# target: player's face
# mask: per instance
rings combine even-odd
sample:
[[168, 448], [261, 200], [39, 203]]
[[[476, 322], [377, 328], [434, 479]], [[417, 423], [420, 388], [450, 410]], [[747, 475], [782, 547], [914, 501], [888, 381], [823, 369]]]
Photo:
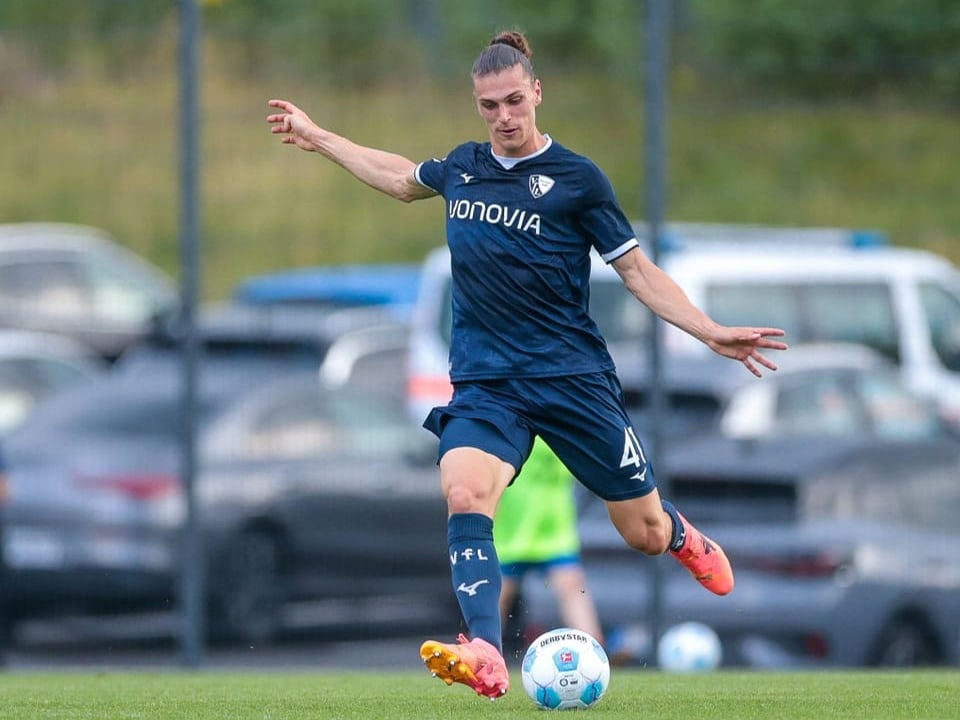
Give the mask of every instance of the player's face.
[[521, 157], [531, 154], [542, 147], [543, 139], [536, 126], [536, 108], [542, 101], [540, 79], [531, 80], [524, 72], [523, 67], [518, 64], [499, 73], [493, 73], [473, 77], [474, 93], [479, 113], [486, 123], [492, 147], [496, 154], [509, 157]]

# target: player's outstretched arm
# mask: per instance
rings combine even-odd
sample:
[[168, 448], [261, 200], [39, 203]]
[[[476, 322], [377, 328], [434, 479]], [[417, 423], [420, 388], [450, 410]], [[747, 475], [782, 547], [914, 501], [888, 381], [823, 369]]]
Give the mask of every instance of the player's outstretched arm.
[[306, 151], [317, 152], [348, 171], [355, 177], [369, 186], [401, 201], [408, 202], [434, 196], [434, 192], [418, 183], [414, 177], [415, 163], [400, 155], [359, 145], [317, 125], [304, 111], [289, 101], [278, 99], [270, 99], [268, 105], [280, 111], [267, 115], [267, 121], [271, 126], [271, 133], [281, 135], [281, 143], [294, 145]]
[[660, 317], [702, 341], [716, 353], [740, 361], [753, 375], [761, 376], [760, 366], [776, 371], [777, 365], [763, 354], [761, 350], [787, 350], [787, 344], [777, 339], [785, 334], [780, 328], [731, 327], [718, 324], [692, 303], [679, 285], [639, 250], [635, 249], [614, 261], [613, 265], [621, 276], [630, 292]]

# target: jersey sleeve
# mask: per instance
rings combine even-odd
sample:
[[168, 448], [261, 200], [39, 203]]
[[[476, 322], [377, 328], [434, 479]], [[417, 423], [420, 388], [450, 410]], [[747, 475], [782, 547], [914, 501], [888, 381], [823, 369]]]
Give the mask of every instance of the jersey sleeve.
[[586, 166], [585, 173], [587, 191], [584, 196], [584, 203], [578, 218], [579, 223], [605, 262], [610, 263], [639, 245], [635, 232], [620, 206], [611, 183], [607, 177], [597, 166], [591, 163]]
[[440, 159], [434, 158], [433, 159], [422, 162], [417, 165], [414, 172], [415, 178], [420, 184], [442, 196], [445, 183], [444, 180], [446, 173], [447, 158]]

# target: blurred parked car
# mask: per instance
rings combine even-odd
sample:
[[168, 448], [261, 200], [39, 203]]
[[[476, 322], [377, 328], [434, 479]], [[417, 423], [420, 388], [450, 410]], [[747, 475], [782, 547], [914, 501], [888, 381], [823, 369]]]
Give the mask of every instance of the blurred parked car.
[[0, 327], [42, 331], [69, 336], [89, 346], [104, 357], [115, 358], [129, 345], [149, 333], [153, 319], [170, 312], [177, 305], [177, 295], [173, 283], [162, 271], [117, 243], [101, 230], [77, 225], [53, 223], [0, 224]]
[[[696, 620], [712, 626], [722, 639], [725, 664], [758, 667], [797, 667], [960, 664], [960, 527], [960, 441], [932, 404], [905, 390], [900, 375], [868, 349], [844, 346], [799, 347], [782, 354], [781, 370], [758, 381], [748, 374], [731, 392], [714, 428], [665, 443], [653, 463], [670, 497], [693, 522], [723, 545], [734, 566], [737, 584], [731, 596], [719, 598], [702, 591], [675, 562], [663, 561], [664, 623]], [[645, 560], [627, 548], [610, 524], [604, 504], [586, 493], [580, 495], [582, 549], [590, 585], [615, 653], [635, 660], [652, 658], [649, 619], [651, 577]], [[530, 632], [556, 625], [552, 603], [541, 583], [524, 586]]]
[[[797, 437], [732, 443], [713, 437], [670, 454], [659, 466], [670, 472], [670, 496], [691, 520], [723, 545], [735, 569], [736, 587], [724, 599], [706, 593], [674, 561], [663, 560], [663, 621], [669, 625], [692, 619], [712, 626], [721, 638], [725, 665], [765, 668], [812, 668], [842, 666], [910, 666], [960, 663], [960, 536], [955, 519], [960, 506], [956, 448], [936, 442], [901, 442], [863, 438], [825, 438], [816, 442]], [[581, 535], [589, 582], [615, 653], [639, 661], [651, 659], [649, 613], [651, 590], [650, 561], [627, 549], [611, 527], [603, 503], [591, 500], [582, 508]], [[530, 628], [553, 627], [550, 601], [537, 582], [525, 587]]]
[[106, 370], [104, 364], [89, 348], [67, 338], [49, 334], [10, 330], [0, 330], [0, 438], [17, 426], [40, 400], [71, 388], [93, 382]]
[[[870, 346], [895, 363], [909, 389], [936, 400], [945, 416], [960, 428], [960, 271], [944, 257], [917, 249], [889, 246], [872, 234], [835, 232], [832, 241], [827, 233], [823, 242], [780, 240], [774, 228], [752, 227], [752, 240], [745, 237], [750, 226], [733, 230], [725, 241], [681, 243], [682, 249], [664, 256], [664, 268], [694, 302], [720, 323], [785, 328], [790, 344], [814, 342], [851, 342]], [[665, 326], [664, 343], [669, 355], [709, 353], [705, 346], [673, 326]]]
[[219, 635], [259, 642], [269, 639], [280, 626], [284, 603], [315, 600], [338, 601], [351, 605], [354, 618], [413, 611], [415, 616], [456, 625], [459, 614], [449, 590], [449, 563], [446, 553], [446, 509], [436, 478], [435, 453], [424, 431], [410, 424], [400, 407], [385, 402], [383, 396], [350, 386], [320, 391], [315, 375], [286, 378], [247, 396], [210, 427], [205, 439], [203, 468], [199, 482], [210, 554], [211, 622]]
[[[437, 484], [434, 451], [425, 432], [409, 423], [394, 389], [364, 383], [354, 372], [319, 372], [326, 353], [350, 364], [378, 354], [369, 348], [349, 362], [340, 346], [358, 341], [348, 333], [316, 346], [295, 335], [287, 322], [265, 340], [265, 327], [227, 330], [221, 322], [216, 333], [207, 325], [198, 375], [198, 496], [208, 572], [209, 627], [216, 636], [263, 642], [273, 635], [294, 603], [321, 602], [321, 621], [335, 623], [345, 611], [356, 622], [397, 615], [396, 631], [414, 610], [417, 617], [459, 616], [451, 600], [445, 544], [445, 508]], [[9, 501], [3, 537], [12, 620], [68, 612], [113, 612], [170, 606], [181, 561], [176, 535], [184, 518], [179, 452], [181, 365], [175, 346], [132, 350], [115, 368], [108, 383], [59, 396], [44, 404], [4, 445], [9, 468]], [[406, 347], [387, 340], [379, 346], [385, 354], [402, 357]], [[402, 367], [393, 364], [394, 388], [402, 385]], [[368, 371], [383, 373], [389, 363], [373, 362]], [[369, 327], [358, 332], [370, 342], [375, 332]]]
[[[933, 435], [957, 435], [956, 427], [945, 421], [933, 402], [908, 389], [894, 364], [878, 352], [866, 346], [847, 343], [813, 343], [791, 346], [790, 351], [766, 353], [780, 368], [758, 380], [740, 365], [720, 356], [669, 358], [664, 364], [660, 381], [667, 403], [659, 423], [667, 442], [713, 429], [730, 438], [753, 438], [796, 435], [872, 435], [884, 437], [927, 437]], [[624, 388], [636, 430], [641, 439], [649, 434], [652, 422], [646, 364], [639, 367], [643, 384]]]
[[719, 431], [726, 437], [739, 439], [792, 436], [871, 436], [896, 439], [927, 439], [933, 437], [956, 435], [956, 428], [945, 421], [934, 402], [908, 389], [895, 364], [880, 353], [867, 346], [846, 343], [812, 343], [793, 346], [788, 352], [770, 354], [780, 367], [776, 373], [769, 373], [759, 381], [735, 364], [728, 363], [725, 406], [718, 416]]

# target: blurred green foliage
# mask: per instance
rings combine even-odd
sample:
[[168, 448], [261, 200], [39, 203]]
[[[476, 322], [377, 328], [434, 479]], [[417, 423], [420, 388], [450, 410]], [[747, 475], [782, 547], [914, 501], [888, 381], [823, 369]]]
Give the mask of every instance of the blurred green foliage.
[[[642, 218], [644, 3], [638, 0], [485, 0], [204, 0], [202, 79], [203, 289], [207, 299], [223, 298], [235, 282], [252, 273], [297, 265], [418, 259], [443, 240], [443, 212], [436, 200], [404, 206], [349, 179], [341, 169], [278, 142], [265, 124], [268, 97], [284, 97], [302, 106], [318, 122], [363, 144], [394, 150], [416, 161], [442, 154], [465, 139], [486, 139], [470, 96], [469, 69], [477, 53], [500, 28], [527, 30], [545, 89], [537, 123], [561, 142], [591, 157], [608, 173], [628, 214]], [[676, 0], [674, 7], [668, 129], [667, 215], [670, 220], [873, 227], [887, 231], [895, 243], [936, 249], [960, 264], [960, 204], [956, 200], [956, 49], [943, 39], [956, 31], [953, 4], [934, 0], [860, 2]], [[178, 0], [0, 0], [0, 159], [7, 182], [0, 183], [0, 222], [51, 220], [95, 224], [172, 272], [178, 268]], [[858, 48], [854, 61], [839, 62], [845, 44]]]
[[697, 27], [695, 34], [704, 58], [719, 58], [742, 85], [757, 87], [786, 96], [866, 97], [882, 93], [902, 93], [917, 99], [934, 99], [955, 103], [960, 99], [960, 3], [952, 0], [757, 0], [747, 3], [734, 0], [692, 0], [692, 14]]
[[[244, 75], [284, 70], [327, 78], [347, 85], [368, 84], [416, 70], [442, 77], [461, 72], [495, 31], [509, 27], [530, 30], [536, 35], [535, 50], [553, 66], [590, 68], [597, 72], [629, 73], [643, 57], [637, 43], [642, 36], [645, 3], [634, 0], [486, 0], [482, 2], [440, 0], [201, 0], [209, 31], [234, 43], [236, 69]], [[728, 89], [792, 97], [864, 97], [900, 92], [918, 100], [956, 103], [960, 98], [960, 5], [956, 0], [686, 0], [674, 1], [675, 60]], [[4, 0], [0, 5], [0, 42], [27, 42], [40, 60], [53, 68], [67, 67], [78, 44], [97, 39], [106, 50], [101, 60], [114, 71], [135, 69], [161, 23], [175, 21], [178, 0]]]

